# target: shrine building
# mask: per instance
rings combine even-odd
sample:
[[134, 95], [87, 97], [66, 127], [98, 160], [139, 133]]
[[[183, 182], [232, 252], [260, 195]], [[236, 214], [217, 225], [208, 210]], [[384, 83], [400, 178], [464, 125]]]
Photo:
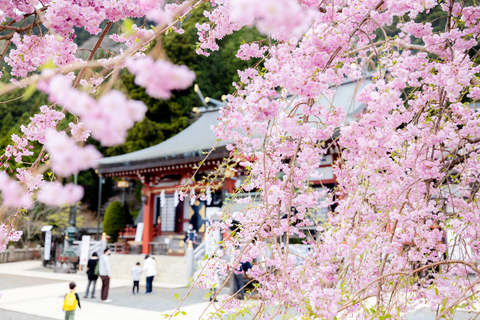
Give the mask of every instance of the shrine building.
[[[162, 243], [169, 242], [166, 238], [177, 238], [178, 242], [183, 241], [183, 235], [193, 217], [203, 221], [212, 214], [220, 212], [225, 199], [240, 185], [243, 178], [240, 171], [228, 178], [220, 185], [213, 186], [211, 192], [211, 201], [197, 199], [191, 202], [187, 195], [182, 201], [176, 196], [179, 189], [186, 186], [195, 190], [202, 187], [192, 180], [192, 176], [201, 177], [216, 169], [217, 167], [229, 153], [226, 148], [228, 142], [218, 140], [211, 128], [218, 123], [219, 111], [218, 107], [206, 107], [192, 124], [176, 135], [156, 145], [137, 151], [121, 155], [101, 159], [97, 173], [103, 177], [134, 179], [142, 182], [142, 197], [143, 207], [137, 219], [137, 229], [143, 223], [143, 230], [141, 238], [142, 246], [142, 254], [155, 253], [155, 246]], [[358, 82], [348, 82], [338, 88], [333, 101], [317, 100], [321, 103], [341, 105], [345, 110], [348, 117], [353, 119], [363, 108], [354, 98], [358, 90]], [[332, 188], [336, 182], [332, 169], [332, 165], [338, 155], [338, 151], [333, 150], [330, 154], [326, 155], [318, 169], [311, 179], [312, 185], [321, 188]], [[204, 231], [203, 226], [198, 232]], [[168, 253], [172, 252], [170, 247]]]

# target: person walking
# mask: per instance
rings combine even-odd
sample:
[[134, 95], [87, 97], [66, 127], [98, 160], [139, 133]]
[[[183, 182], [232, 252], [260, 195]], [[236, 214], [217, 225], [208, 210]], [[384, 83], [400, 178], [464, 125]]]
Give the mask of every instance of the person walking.
[[145, 257], [145, 260], [143, 270], [145, 272], [146, 280], [146, 294], [148, 294], [152, 293], [152, 291], [153, 281], [156, 274], [156, 262], [153, 258], [153, 257], [147, 254]]
[[63, 308], [62, 308], [65, 313], [65, 320], [74, 320], [75, 314], [77, 307], [81, 308], [80, 299], [77, 293], [75, 292], [76, 284], [75, 282], [70, 282], [69, 285], [70, 291], [66, 294], [64, 299]]
[[135, 266], [132, 269], [132, 275], [133, 283], [132, 294], [134, 295], [139, 293], [139, 283], [142, 271], [141, 267], [140, 266], [140, 262], [137, 262]]
[[241, 262], [240, 269], [236, 272], [233, 273], [233, 290], [234, 294], [236, 294], [235, 298], [240, 299], [244, 299], [246, 290], [246, 285], [248, 284], [249, 280], [248, 281], [247, 271], [252, 268], [252, 264], [250, 262], [246, 261], [247, 262]]
[[88, 282], [85, 295], [84, 294], [84, 298], [88, 298], [90, 287], [92, 283], [93, 285], [91, 293], [91, 298], [93, 299], [95, 298], [95, 294], [96, 284], [98, 278], [99, 272], [98, 255], [95, 251], [92, 255], [91, 259], [88, 260], [87, 265], [87, 274]]
[[188, 227], [188, 229], [185, 233], [184, 240], [186, 246], [188, 245], [188, 241], [192, 241], [193, 248], [195, 249], [197, 247], [198, 243], [197, 231], [194, 228], [193, 224], [191, 222]]
[[99, 274], [102, 281], [101, 296], [101, 300], [104, 302], [110, 302], [112, 301], [108, 299], [109, 287], [111, 271], [109, 259], [110, 252], [108, 248], [104, 249], [104, 254], [100, 257], [99, 262]]

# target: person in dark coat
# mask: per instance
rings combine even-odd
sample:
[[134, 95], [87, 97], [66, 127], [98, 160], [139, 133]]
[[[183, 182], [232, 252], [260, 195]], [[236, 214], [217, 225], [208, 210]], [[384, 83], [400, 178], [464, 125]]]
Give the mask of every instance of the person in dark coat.
[[197, 232], [194, 228], [192, 224], [190, 223], [187, 231], [185, 232], [184, 241], [187, 246], [188, 242], [188, 241], [192, 241], [193, 248], [195, 249], [198, 245], [198, 239]]
[[84, 298], [88, 298], [88, 297], [90, 286], [93, 282], [93, 287], [91, 293], [91, 298], [93, 299], [95, 298], [94, 293], [95, 295], [96, 282], [98, 278], [98, 270], [97, 266], [99, 261], [98, 255], [95, 251], [92, 255], [91, 259], [88, 260], [87, 267], [87, 271], [88, 283], [85, 294]]
[[246, 288], [249, 281], [247, 276], [246, 273], [248, 270], [252, 268], [252, 264], [250, 262], [246, 261], [247, 262], [242, 262], [240, 266], [239, 272], [233, 274], [233, 282], [234, 280], [233, 287], [234, 293], [237, 293], [236, 298], [239, 299], [244, 299], [245, 295]]

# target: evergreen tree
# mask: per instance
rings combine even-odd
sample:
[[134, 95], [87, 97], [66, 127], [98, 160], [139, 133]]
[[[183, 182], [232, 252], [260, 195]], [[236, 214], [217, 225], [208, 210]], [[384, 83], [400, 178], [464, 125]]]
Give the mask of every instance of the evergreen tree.
[[123, 229], [124, 229], [127, 224], [127, 218], [125, 213], [123, 204], [119, 201], [113, 201], [107, 207], [103, 223], [103, 230], [106, 234], [110, 236], [112, 241], [115, 242], [118, 238], [118, 233]]

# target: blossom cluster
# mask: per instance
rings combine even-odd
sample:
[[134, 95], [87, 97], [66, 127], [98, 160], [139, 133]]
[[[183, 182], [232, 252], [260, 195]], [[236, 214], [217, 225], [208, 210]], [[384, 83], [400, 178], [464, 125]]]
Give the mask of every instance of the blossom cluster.
[[243, 60], [248, 60], [254, 57], [257, 58], [263, 57], [266, 50], [266, 48], [260, 48], [259, 44], [257, 43], [249, 43], [241, 45], [236, 55], [239, 58]]
[[41, 144], [45, 142], [45, 133], [47, 129], [55, 128], [64, 117], [63, 113], [44, 105], [40, 107], [40, 113], [30, 118], [30, 123], [27, 125], [22, 125], [20, 129], [24, 136], [13, 134], [12, 139], [13, 144], [7, 146], [4, 153], [0, 158], [2, 161], [1, 166], [6, 169], [9, 165], [9, 161], [22, 162], [24, 157], [28, 157], [33, 155], [33, 143], [37, 142]]
[[[212, 9], [204, 14], [210, 21], [198, 26], [201, 54], [218, 48], [217, 41], [245, 25], [251, 25], [276, 40], [261, 52], [255, 43], [242, 45], [238, 53], [239, 58], [266, 56], [261, 71], [251, 68], [239, 72], [241, 82], [235, 85], [237, 92], [227, 98], [228, 104], [221, 112], [221, 120], [216, 129], [219, 138], [233, 142], [228, 147], [249, 176], [241, 191], [259, 191], [260, 203], [252, 203], [245, 209], [231, 212], [223, 222], [223, 230], [231, 230], [233, 221], [240, 226], [235, 235], [222, 241], [233, 259], [223, 262], [232, 270], [238, 270], [240, 262], [250, 261], [253, 266], [247, 274], [260, 283], [258, 290], [262, 301], [293, 309], [307, 317], [332, 318], [403, 318], [406, 312], [423, 303], [431, 304], [433, 310], [441, 308], [443, 316], [471, 296], [468, 273], [479, 274], [475, 267], [480, 256], [477, 212], [480, 160], [478, 153], [480, 134], [477, 101], [479, 97], [479, 62], [472, 58], [472, 51], [478, 44], [480, 14], [478, 8], [461, 2], [410, 1], [285, 1], [285, 5], [243, 1], [211, 1]], [[311, 184], [325, 154], [339, 160], [332, 167], [337, 186], [327, 190]], [[301, 258], [287, 242], [292, 237], [300, 239], [310, 252]], [[441, 28], [420, 18], [433, 12], [446, 18]], [[326, 222], [318, 223], [318, 209], [323, 206], [333, 208]], [[394, 37], [378, 37], [385, 27], [398, 28]], [[367, 311], [359, 307], [362, 300], [377, 306]], [[214, 282], [217, 272], [206, 269], [207, 278]], [[260, 311], [267, 319], [276, 312]], [[298, 20], [291, 12], [301, 13], [303, 20]], [[391, 25], [399, 16], [403, 22]], [[436, 263], [440, 267], [426, 267]]]
[[94, 0], [90, 1], [72, 0], [56, 0], [52, 5], [48, 6], [45, 16], [47, 26], [62, 36], [66, 36], [72, 33], [74, 27], [82, 27], [92, 34], [96, 34], [100, 32], [100, 25], [104, 20], [115, 21], [129, 17], [143, 17], [148, 12], [154, 9], [163, 7], [163, 1], [149, 0]]
[[97, 100], [87, 94], [72, 87], [72, 82], [70, 78], [58, 75], [49, 80], [48, 83], [42, 83], [39, 88], [49, 94], [49, 100], [64, 107], [70, 112], [78, 116], [83, 124], [84, 128], [91, 131], [93, 137], [99, 141], [104, 145], [109, 146], [121, 143], [123, 142], [129, 129], [133, 126], [134, 122], [142, 119], [146, 111], [146, 107], [142, 102], [128, 99], [121, 92], [114, 90], [108, 92]]
[[0, 188], [2, 199], [2, 205], [5, 206], [15, 208], [29, 208], [32, 206], [33, 202], [29, 194], [25, 192], [24, 188], [16, 181], [12, 179], [4, 172], [0, 172]]
[[69, 176], [78, 172], [92, 167], [96, 167], [98, 161], [101, 157], [101, 154], [96, 150], [94, 146], [90, 145], [83, 147], [77, 145], [74, 140], [68, 137], [65, 132], [59, 132], [53, 129], [51, 129], [46, 132], [46, 139], [44, 146], [50, 155], [51, 167], [55, 173], [65, 177]]
[[[20, 132], [11, 136], [12, 143], [5, 148], [5, 152], [0, 158], [1, 202], [0, 211], [11, 209], [30, 209], [36, 201], [55, 206], [70, 205], [83, 198], [83, 189], [79, 186], [54, 181], [96, 166], [101, 156], [95, 147], [86, 143], [90, 135], [106, 147], [122, 143], [133, 124], [143, 118], [147, 109], [142, 102], [128, 99], [121, 91], [111, 90], [103, 82], [124, 67], [128, 58], [128, 66], [138, 75], [137, 82], [145, 86], [154, 97], [169, 98], [171, 90], [187, 88], [196, 76], [184, 66], [177, 66], [165, 61], [152, 61], [142, 53], [150, 42], [160, 35], [159, 30], [187, 12], [189, 8], [186, 4], [166, 4], [161, 0], [42, 0], [16, 1], [0, 0], [0, 30], [5, 43], [2, 56], [13, 79], [2, 90], [6, 92], [28, 86], [25, 96], [35, 87], [46, 93], [52, 105], [39, 107], [41, 111], [20, 127]], [[133, 26], [122, 34], [109, 35], [115, 41], [124, 43], [128, 49], [96, 61], [91, 61], [107, 36], [112, 24], [126, 18], [145, 18], [160, 25], [149, 29]], [[87, 61], [83, 60], [75, 41], [75, 28], [82, 28], [91, 34], [97, 34], [103, 30]], [[0, 252], [4, 250], [8, 241], [18, 241], [19, 236], [12, 224], [4, 222], [0, 230]], [[65, 122], [66, 113], [73, 114], [73, 120], [69, 123]], [[89, 68], [88, 63], [96, 64], [102, 72]], [[179, 24], [172, 27], [174, 31], [182, 32]], [[148, 70], [137, 70], [145, 66]]]
[[38, 200], [48, 205], [55, 206], [60, 206], [73, 204], [77, 202], [82, 198], [84, 193], [82, 187], [77, 185], [71, 184], [62, 185], [61, 183], [57, 182], [50, 182], [52, 183], [47, 183], [42, 186], [37, 195]]
[[8, 226], [4, 224], [0, 224], [0, 252], [4, 251], [6, 249], [9, 242], [12, 241], [14, 242], [19, 240], [23, 232], [15, 230]]
[[42, 144], [45, 142], [45, 136], [46, 130], [51, 128], [55, 128], [59, 122], [65, 117], [64, 113], [51, 108], [45, 105], [40, 107], [40, 113], [35, 115], [30, 118], [30, 122], [27, 126], [23, 125], [21, 126], [21, 130], [27, 140], [34, 142], [36, 141]]
[[9, 56], [5, 58], [5, 62], [12, 68], [11, 74], [18, 77], [24, 77], [49, 61], [53, 62], [55, 65], [60, 66], [74, 62], [76, 60], [75, 56], [77, 49], [77, 45], [70, 40], [48, 34], [44, 36], [30, 35], [25, 35], [22, 37], [17, 33], [13, 34], [12, 42], [17, 48], [10, 51]]
[[[35, 6], [41, 3], [37, 0], [32, 1], [28, 0], [19, 0], [15, 1], [3, 0], [0, 3], [0, 22], [4, 22], [8, 18], [16, 20], [21, 18], [25, 14], [29, 14], [35, 12]], [[47, 3], [48, 1], [44, 2]]]
[[189, 88], [195, 78], [195, 73], [190, 70], [185, 66], [178, 66], [164, 60], [159, 60], [155, 61], [149, 56], [127, 60], [127, 69], [135, 75], [135, 83], [146, 88], [146, 92], [151, 96], [161, 99], [169, 99], [172, 90]]

